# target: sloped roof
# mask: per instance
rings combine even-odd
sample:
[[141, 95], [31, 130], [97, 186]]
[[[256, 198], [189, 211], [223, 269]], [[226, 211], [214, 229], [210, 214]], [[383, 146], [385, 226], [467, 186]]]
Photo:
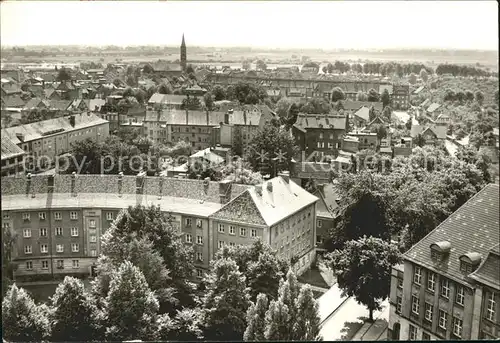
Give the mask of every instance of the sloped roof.
[[71, 100], [50, 100], [50, 107], [55, 109], [62, 110], [62, 111], [67, 110], [70, 106], [72, 102]]
[[355, 116], [367, 122], [369, 121], [369, 117], [370, 109], [364, 106], [359, 109], [359, 110], [354, 113], [354, 117]]
[[382, 111], [383, 107], [383, 106], [382, 102], [377, 102], [359, 101], [345, 100], [347, 101], [342, 101], [342, 104], [345, 110], [348, 110], [355, 111], [359, 109], [364, 106], [365, 107], [370, 108], [372, 105], [376, 111]]
[[234, 199], [220, 210], [216, 212], [211, 216], [215, 219], [229, 220], [232, 221], [236, 220], [245, 223], [257, 225], [267, 225], [261, 214], [251, 195], [248, 190], [247, 190]]
[[317, 204], [316, 209], [317, 215], [323, 217], [332, 218], [336, 218], [335, 212], [339, 207], [339, 206], [336, 200], [338, 198], [338, 194], [336, 192], [332, 183], [327, 183], [322, 185], [324, 194], [317, 190], [312, 194], [320, 199]]
[[477, 270], [472, 273], [469, 278], [473, 280], [487, 285], [500, 291], [500, 272], [499, 274], [500, 266], [500, 244], [498, 244], [489, 251], [487, 256]]
[[1, 140], [1, 158], [2, 160], [21, 155], [25, 154], [25, 151], [19, 147], [10, 139], [6, 136], [2, 135]]
[[165, 99], [165, 94], [158, 93], [154, 93], [150, 98], [148, 101], [148, 103], [155, 103], [159, 104], [163, 103], [164, 97]]
[[413, 93], [415, 94], [419, 94], [425, 87], [426, 86], [421, 86], [417, 88]]
[[427, 112], [432, 113], [440, 107], [441, 107], [441, 105], [436, 103], [432, 103], [427, 109]]
[[25, 103], [25, 101], [18, 95], [14, 95], [16, 96], [8, 96], [2, 97], [3, 100], [6, 107], [24, 107]]
[[[492, 248], [498, 244], [500, 237], [499, 216], [499, 185], [490, 183], [474, 196], [408, 251], [404, 254], [404, 258], [451, 278], [466, 283], [471, 283], [460, 270], [460, 264], [459, 257], [470, 252], [480, 253], [484, 260]], [[451, 248], [448, 257], [439, 264], [431, 259], [431, 244], [442, 241], [447, 241], [451, 243]]]
[[88, 109], [91, 111], [95, 111], [97, 107], [97, 111], [100, 111], [101, 107], [105, 104], [105, 100], [103, 99], [86, 99], [88, 100], [84, 100], [86, 104]]
[[2, 137], [4, 135], [12, 140], [15, 144], [19, 144], [22, 142], [17, 138], [16, 133], [24, 134], [24, 142], [35, 140], [41, 138], [45, 133], [53, 130], [62, 129], [66, 132], [77, 130], [87, 127], [95, 126], [95, 125], [107, 123], [108, 121], [91, 114], [82, 113], [74, 115], [75, 117], [75, 125], [73, 128], [69, 121], [69, 116], [56, 118], [37, 122], [13, 127], [2, 129]]
[[191, 155], [190, 158], [201, 158], [209, 161], [212, 163], [219, 164], [224, 163], [224, 158], [212, 152], [210, 148], [205, 148], [207, 149], [201, 150]]
[[346, 116], [333, 115], [315, 114], [299, 114], [296, 122], [294, 126], [300, 129], [323, 128], [328, 129], [330, 128], [340, 130], [346, 130], [347, 118]]
[[430, 126], [414, 125], [412, 125], [410, 134], [412, 138], [416, 138], [419, 134], [423, 134], [426, 130], [430, 129], [436, 136], [439, 139], [445, 139], [446, 137], [447, 127], [445, 126], [434, 125]]

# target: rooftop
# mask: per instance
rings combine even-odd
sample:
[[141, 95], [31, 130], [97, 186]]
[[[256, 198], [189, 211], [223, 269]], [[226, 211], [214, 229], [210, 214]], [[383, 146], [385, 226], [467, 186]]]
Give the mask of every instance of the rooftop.
[[1, 140], [1, 160], [8, 159], [17, 156], [25, 154], [24, 150], [23, 150], [15, 144], [7, 137], [2, 135]]
[[[461, 270], [459, 258], [463, 255], [470, 253], [477, 253], [481, 255], [485, 265], [487, 256], [492, 248], [498, 244], [500, 237], [499, 216], [499, 185], [490, 183], [474, 196], [407, 252], [404, 257], [413, 262], [424, 266], [446, 276], [467, 284], [471, 283]], [[440, 265], [432, 260], [430, 247], [432, 243], [447, 241], [452, 245], [448, 256]], [[496, 272], [498, 278], [498, 268]]]
[[341, 130], [345, 130], [347, 122], [347, 117], [338, 115], [328, 114], [299, 114], [296, 122], [294, 125], [299, 128], [305, 129], [316, 128], [323, 128], [328, 129], [328, 128]]

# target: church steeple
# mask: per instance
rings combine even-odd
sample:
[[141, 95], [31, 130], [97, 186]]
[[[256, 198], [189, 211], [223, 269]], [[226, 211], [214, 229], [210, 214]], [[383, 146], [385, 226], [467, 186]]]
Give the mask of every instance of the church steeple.
[[182, 70], [185, 71], [187, 66], [187, 54], [185, 41], [184, 37], [184, 33], [182, 36], [182, 41], [180, 49], [180, 65]]

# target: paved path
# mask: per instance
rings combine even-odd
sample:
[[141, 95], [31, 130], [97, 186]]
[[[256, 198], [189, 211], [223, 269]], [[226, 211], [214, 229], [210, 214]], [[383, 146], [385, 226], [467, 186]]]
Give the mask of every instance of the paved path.
[[387, 301], [382, 304], [382, 309], [378, 316], [374, 316], [376, 322], [365, 322], [362, 328], [353, 336], [352, 341], [364, 341], [368, 340], [373, 341], [381, 339], [387, 337], [383, 335], [387, 328], [388, 324], [389, 309], [390, 309], [388, 302]]
[[[323, 293], [325, 293], [329, 290], [328, 288], [324, 288], [312, 285], [313, 284], [307, 284], [311, 289], [311, 290]], [[305, 284], [303, 283], [299, 283], [300, 286]]]

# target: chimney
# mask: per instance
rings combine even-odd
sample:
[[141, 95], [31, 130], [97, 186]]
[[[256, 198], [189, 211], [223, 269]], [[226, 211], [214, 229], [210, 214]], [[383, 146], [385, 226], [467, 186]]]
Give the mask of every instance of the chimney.
[[247, 125], [247, 114], [245, 109], [243, 112], [243, 114], [244, 124]]
[[206, 113], [206, 118], [207, 126], [208, 126], [210, 122], [209, 117], [209, 112], [207, 108]]
[[260, 196], [262, 196], [262, 185], [256, 185], [255, 187], [256, 193]]
[[72, 114], [69, 118], [70, 125], [73, 127], [75, 127], [75, 116], [73, 115]]
[[31, 186], [31, 175], [32, 177], [31, 173], [29, 173], [27, 174], [26, 185], [26, 196], [28, 196], [30, 192]]
[[224, 124], [229, 124], [229, 112], [230, 114], [229, 110], [226, 114], [225, 112], [224, 119]]
[[186, 125], [189, 125], [189, 119], [188, 121], [189, 117], [189, 112], [187, 108], [187, 106], [185, 110], [186, 116]]
[[323, 197], [325, 196], [324, 189], [325, 184], [317, 184], [316, 187]]
[[278, 174], [284, 181], [288, 184], [290, 180], [290, 173], [287, 171], [282, 171], [282, 172]]
[[143, 191], [145, 179], [145, 172], [142, 171], [138, 173], [138, 174], [136, 177], [136, 194], [143, 194]]
[[267, 188], [268, 192], [272, 192], [273, 190], [273, 186], [271, 181], [267, 181]]
[[118, 176], [118, 194], [120, 198], [122, 196], [122, 192], [123, 176], [123, 172], [120, 172]]
[[76, 190], [76, 172], [73, 172], [71, 176], [71, 194], [72, 196], [76, 196], [77, 195]]
[[47, 181], [47, 185], [48, 187], [47, 192], [49, 193], [53, 193], [54, 189], [54, 175], [49, 175]]
[[224, 180], [219, 182], [219, 191], [220, 203], [222, 204], [226, 204], [231, 200], [232, 182], [231, 180]]
[[165, 178], [161, 177], [159, 179], [159, 191], [158, 200], [161, 200], [162, 196], [163, 185], [164, 183], [164, 179]]

